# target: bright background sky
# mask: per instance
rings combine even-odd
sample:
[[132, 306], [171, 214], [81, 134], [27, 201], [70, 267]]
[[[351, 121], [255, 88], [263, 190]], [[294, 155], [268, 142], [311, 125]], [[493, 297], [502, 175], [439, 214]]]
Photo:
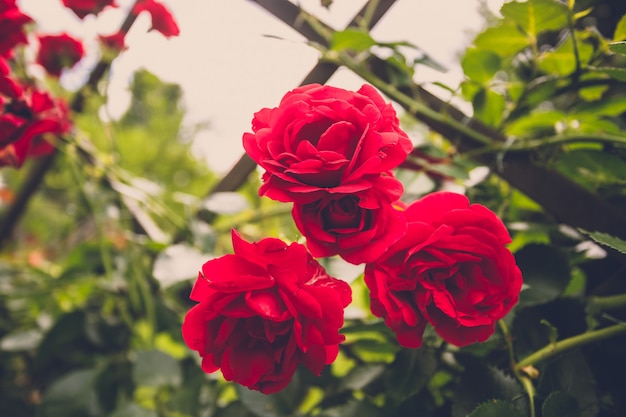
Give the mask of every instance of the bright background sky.
[[[257, 5], [245, 0], [161, 0], [173, 13], [182, 32], [179, 37], [167, 39], [157, 32], [148, 32], [150, 21], [146, 12], [136, 21], [127, 38], [128, 49], [114, 63], [109, 90], [108, 112], [114, 117], [123, 114], [129, 102], [127, 87], [136, 68], [144, 67], [165, 81], [179, 83], [183, 89], [188, 125], [203, 122], [209, 122], [209, 128], [196, 137], [196, 150], [206, 157], [211, 167], [218, 172], [226, 172], [242, 155], [241, 135], [249, 129], [253, 113], [264, 107], [275, 107], [284, 93], [296, 87], [317, 61], [319, 53], [305, 43], [301, 36]], [[417, 45], [450, 70], [445, 75], [420, 66], [415, 78], [417, 82], [439, 81], [455, 88], [462, 79], [458, 55], [484, 23], [478, 12], [480, 0], [398, 0], [371, 33], [379, 41], [407, 40]], [[76, 69], [63, 75], [61, 82], [69, 89], [79, 88], [98, 56], [95, 40], [97, 34], [109, 34], [116, 31], [131, 4], [131, 0], [117, 0], [120, 9], [106, 9], [97, 17], [89, 16], [82, 21], [62, 6], [61, 0], [18, 0], [19, 7], [36, 20], [40, 33], [58, 33], [64, 31], [83, 39], [90, 53]], [[299, 0], [300, 5], [337, 29], [342, 29], [366, 1], [362, 0], [335, 0], [329, 11], [319, 7], [320, 0]], [[357, 89], [363, 82], [345, 69], [332, 77], [329, 84], [351, 89]], [[504, 0], [485, 0], [490, 9], [496, 12]], [[269, 38], [265, 34], [285, 39]], [[441, 94], [442, 89], [432, 90]]]

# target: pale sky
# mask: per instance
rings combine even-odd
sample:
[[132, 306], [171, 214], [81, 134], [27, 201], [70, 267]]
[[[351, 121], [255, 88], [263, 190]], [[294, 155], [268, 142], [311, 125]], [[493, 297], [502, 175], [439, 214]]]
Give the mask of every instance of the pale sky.
[[[206, 157], [211, 167], [218, 172], [226, 172], [242, 154], [241, 135], [249, 129], [253, 113], [264, 107], [275, 107], [286, 92], [296, 87], [317, 61], [319, 53], [307, 45], [301, 36], [257, 5], [246, 0], [160, 0], [172, 10], [181, 30], [180, 37], [167, 39], [157, 32], [147, 32], [150, 26], [149, 16], [140, 16], [127, 37], [128, 49], [114, 63], [109, 91], [108, 112], [114, 116], [122, 114], [128, 104], [127, 88], [134, 70], [143, 66], [165, 81], [179, 83], [184, 90], [188, 124], [207, 121], [211, 127], [198, 135], [196, 151]], [[458, 55], [470, 41], [472, 32], [480, 30], [484, 20], [478, 15], [479, 0], [398, 0], [373, 31], [374, 38], [380, 41], [407, 40], [417, 45], [449, 69], [448, 73], [439, 73], [419, 66], [415, 80], [421, 83], [439, 81], [455, 88], [462, 79]], [[62, 6], [61, 0], [18, 0], [19, 6], [39, 24], [40, 32], [51, 33], [66, 31], [94, 46], [96, 34], [110, 34], [118, 28], [131, 1], [117, 0], [120, 9], [106, 9], [97, 18], [89, 15], [83, 22]], [[299, 0], [300, 5], [340, 30], [364, 4], [364, 0], [335, 0], [329, 11], [321, 9], [319, 0]], [[62, 84], [68, 88], [78, 88], [97, 58], [96, 47], [80, 66], [62, 77]], [[351, 89], [359, 88], [363, 81], [347, 71], [339, 71], [328, 83], [333, 85]], [[490, 9], [497, 11], [504, 0], [487, 0]], [[262, 35], [272, 35], [286, 40], [271, 38]], [[444, 94], [440, 88], [431, 91]]]

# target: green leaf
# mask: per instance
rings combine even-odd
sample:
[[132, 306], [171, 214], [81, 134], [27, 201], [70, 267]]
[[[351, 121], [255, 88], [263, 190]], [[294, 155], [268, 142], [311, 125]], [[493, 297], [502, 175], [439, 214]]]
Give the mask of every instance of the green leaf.
[[494, 76], [501, 66], [501, 62], [500, 58], [496, 53], [489, 50], [475, 48], [471, 48], [466, 51], [461, 63], [465, 75], [472, 80], [482, 84], [486, 83]]
[[354, 367], [342, 378], [338, 390], [360, 390], [381, 376], [385, 370], [385, 365], [382, 364], [367, 363]]
[[281, 393], [267, 395], [247, 388], [237, 384], [235, 387], [239, 398], [244, 406], [254, 415], [260, 417], [278, 417], [290, 415], [290, 410], [286, 409], [285, 405], [280, 398]]
[[591, 103], [586, 103], [580, 106], [578, 113], [597, 117], [601, 115], [606, 116], [618, 116], [625, 112], [626, 112], [626, 97], [616, 96], [618, 97], [611, 97]]
[[437, 362], [434, 350], [425, 346], [420, 349], [414, 350], [405, 349], [398, 351], [395, 361], [391, 365], [385, 381], [386, 391], [392, 399], [399, 403], [416, 394], [427, 384], [437, 369]]
[[159, 387], [157, 386], [179, 386], [182, 381], [182, 374], [179, 363], [172, 357], [158, 350], [148, 350], [136, 352], [137, 356], [133, 368], [133, 380], [138, 385]]
[[31, 329], [29, 330], [17, 331], [4, 336], [0, 341], [0, 350], [13, 352], [33, 350], [39, 344], [42, 339], [41, 331], [36, 329]]
[[478, 406], [468, 417], [525, 417], [515, 406], [510, 403], [503, 401], [495, 401], [484, 403]]
[[477, 119], [490, 126], [498, 127], [502, 119], [505, 107], [505, 100], [504, 96], [492, 90], [486, 89], [481, 89], [473, 98], [472, 103], [474, 111], [474, 115]]
[[556, 0], [530, 0], [525, 2], [509, 2], [504, 4], [500, 11], [504, 17], [513, 21], [523, 29], [528, 34], [535, 37], [541, 32], [549, 30], [557, 30], [567, 26], [568, 22], [568, 10], [566, 5]]
[[354, 400], [349, 400], [348, 402], [339, 406], [329, 408], [316, 415], [318, 417], [378, 417], [382, 415], [380, 410], [374, 405], [364, 400], [360, 401]]
[[580, 232], [588, 236], [598, 243], [607, 246], [616, 250], [626, 255], [626, 241], [610, 235], [606, 233], [598, 232], [590, 232], [585, 230], [579, 229]]
[[586, 68], [590, 71], [605, 74], [616, 80], [621, 81], [626, 81], [626, 69], [617, 67], [596, 67], [590, 66]]
[[[554, 50], [545, 52], [540, 55], [538, 62], [541, 69], [545, 72], [561, 76], [565, 76], [574, 72], [577, 68], [576, 54], [574, 52], [574, 44], [572, 36], [568, 36], [566, 40], [557, 46]], [[578, 52], [578, 58], [581, 66], [585, 66], [589, 61], [594, 51], [592, 46], [586, 42], [576, 39]]]
[[[511, 327], [511, 332], [516, 354], [522, 358], [550, 344], [554, 338], [556, 329], [561, 340], [578, 335], [586, 331], [588, 327], [587, 322], [586, 305], [578, 299], [561, 297], [547, 303], [531, 306], [523, 306], [517, 310]], [[546, 321], [550, 326], [545, 325]]]
[[423, 65], [430, 68], [440, 72], [446, 72], [448, 69], [428, 54], [424, 53], [423, 56], [415, 58], [413, 62], [414, 65]]
[[390, 343], [386, 340], [382, 340], [366, 337], [365, 338], [361, 338], [352, 343], [351, 346], [355, 354], [364, 361], [373, 362], [384, 362], [388, 363], [393, 361], [396, 350], [393, 344]]
[[626, 39], [626, 15], [624, 15], [619, 21], [617, 25], [613, 36], [613, 40], [616, 41], [621, 41]]
[[577, 400], [579, 412], [581, 417], [594, 417], [598, 415], [599, 409], [599, 401], [596, 390], [596, 386], [593, 373], [583, 355], [580, 351], [573, 351], [555, 358], [549, 362], [541, 375], [538, 387], [539, 394], [547, 395], [555, 391], [562, 391], [568, 394]]
[[158, 414], [153, 410], [149, 410], [142, 407], [135, 403], [131, 403], [123, 408], [117, 410], [113, 413], [107, 417], [158, 417]]
[[609, 43], [608, 46], [611, 51], [618, 54], [625, 55], [626, 55], [626, 41], [620, 41], [622, 42], [617, 42]]
[[561, 155], [555, 167], [561, 172], [574, 178], [584, 186], [592, 190], [596, 190], [599, 186], [614, 185], [621, 186], [626, 184], [626, 161], [620, 156], [599, 150], [585, 149], [575, 149]]
[[527, 409], [527, 404], [523, 389], [516, 379], [511, 376], [506, 374], [501, 370], [488, 365], [481, 359], [473, 356], [469, 356], [460, 361], [464, 367], [464, 371], [454, 393], [452, 408], [452, 417], [465, 417], [477, 406], [483, 402], [495, 399], [507, 401], [515, 401], [517, 406], [523, 409]]
[[567, 257], [559, 250], [556, 247], [542, 244], [531, 244], [524, 247], [516, 253], [515, 257], [522, 274], [525, 285], [529, 287], [523, 290], [520, 295], [520, 305], [529, 305], [542, 304], [558, 297], [566, 288], [571, 278], [569, 263]]
[[38, 408], [36, 417], [97, 417], [101, 416], [101, 410], [93, 384], [96, 373], [94, 369], [74, 371], [68, 374], [55, 381], [44, 394], [42, 402]]
[[566, 113], [554, 110], [551, 111], [541, 111], [533, 112], [510, 123], [506, 128], [507, 134], [518, 137], [529, 137], [541, 134], [554, 135], [556, 125], [567, 117]]
[[331, 42], [331, 49], [339, 51], [346, 50], [351, 50], [357, 52], [362, 52], [377, 44], [377, 43], [368, 32], [359, 29], [349, 28], [342, 31], [338, 31], [334, 33]]
[[41, 372], [62, 364], [67, 364], [71, 366], [79, 366], [86, 367], [90, 365], [94, 358], [86, 352], [89, 348], [93, 349], [93, 346], [89, 344], [86, 335], [86, 329], [87, 325], [84, 311], [77, 310], [63, 315], [56, 322], [48, 331], [44, 336], [39, 346], [37, 354], [34, 363], [35, 368]]
[[542, 408], [542, 413], [543, 417], [580, 417], [581, 415], [577, 399], [568, 393], [561, 391], [555, 391], [549, 395], [543, 403]]
[[503, 58], [515, 54], [525, 47], [529, 46], [529, 39], [522, 33], [514, 22], [504, 20], [501, 24], [488, 28], [477, 36], [474, 41], [475, 46], [481, 49], [493, 51]]

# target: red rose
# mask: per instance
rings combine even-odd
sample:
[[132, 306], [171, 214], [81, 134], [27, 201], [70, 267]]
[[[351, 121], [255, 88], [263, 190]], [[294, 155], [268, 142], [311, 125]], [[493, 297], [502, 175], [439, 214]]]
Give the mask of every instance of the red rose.
[[126, 34], [122, 30], [117, 32], [110, 35], [99, 35], [99, 40], [104, 47], [111, 49], [115, 51], [120, 52], [127, 49], [125, 39]]
[[77, 62], [81, 60], [84, 55], [84, 48], [82, 42], [65, 33], [58, 35], [49, 35], [39, 36], [40, 47], [35, 61], [40, 65], [52, 76], [59, 77], [63, 69], [73, 67]]
[[16, 4], [16, 0], [0, 0], [0, 57], [10, 58], [12, 55], [12, 49], [17, 45], [21, 43], [27, 43], [27, 38], [22, 27], [33, 20], [31, 18], [20, 11]]
[[[333, 87], [310, 84], [296, 89], [286, 94], [277, 108], [265, 108], [255, 114], [252, 123], [253, 133], [244, 133], [243, 138], [244, 148], [251, 158], [266, 170], [259, 193], [279, 201], [305, 204], [335, 194], [354, 194], [372, 189], [382, 175], [392, 176], [389, 171], [400, 164], [411, 150], [412, 145], [406, 134], [399, 127], [399, 121], [391, 104], [386, 103], [373, 87], [365, 84], [357, 93]], [[396, 201], [402, 195], [402, 185], [397, 181], [388, 191], [387, 201]]]
[[160, 2], [153, 0], [144, 0], [134, 5], [133, 12], [137, 15], [143, 11], [149, 12], [151, 16], [152, 26], [150, 30], [157, 30], [166, 37], [178, 36], [180, 32], [179, 28], [172, 14], [168, 8]]
[[[301, 204], [295, 203], [292, 212], [294, 221], [297, 227], [306, 239], [307, 248], [316, 257], [325, 257], [337, 254], [350, 263], [357, 264], [373, 262], [392, 244], [402, 237], [406, 231], [407, 223], [404, 214], [382, 198], [366, 198], [367, 194], [362, 195], [356, 194], [333, 195], [308, 204]], [[385, 189], [383, 180], [378, 188]], [[380, 177], [389, 181], [389, 177]]]
[[11, 75], [11, 71], [10, 67], [6, 61], [0, 56], [0, 109], [3, 107], [5, 102], [2, 96], [6, 96], [9, 98], [15, 98], [19, 97], [23, 94], [23, 90], [17, 81], [13, 79]]
[[371, 308], [374, 315], [384, 318], [387, 325], [396, 333], [399, 343], [406, 347], [418, 348], [422, 342], [422, 336], [426, 323], [430, 323], [443, 339], [457, 346], [462, 346], [486, 340], [495, 330], [495, 322], [505, 316], [517, 302], [523, 279], [512, 254], [505, 246], [511, 239], [500, 219], [486, 207], [470, 203], [464, 195], [437, 191], [409, 205], [405, 212], [408, 222], [407, 233], [374, 263], [368, 264], [365, 269], [365, 282], [370, 290]]
[[[52, 98], [48, 93], [39, 91], [30, 86], [14, 91], [20, 95], [7, 95], [6, 99], [3, 96], [4, 92], [0, 90], [0, 104], [3, 108], [0, 112], [0, 166], [20, 167], [28, 157], [36, 157], [51, 153], [54, 149], [53, 145], [42, 136], [46, 134], [59, 135], [67, 132], [70, 128], [67, 105], [61, 100]], [[2, 83], [2, 77], [0, 73], [0, 86]]]
[[268, 238], [255, 243], [246, 242], [233, 230], [234, 254], [211, 260], [204, 264], [192, 291], [191, 298], [199, 303], [191, 309], [185, 317], [182, 329], [183, 337], [188, 346], [202, 356], [202, 369], [209, 373], [221, 368], [225, 379], [265, 393], [277, 392], [289, 383], [300, 362], [318, 376], [325, 365], [334, 361], [344, 337], [339, 331], [343, 324], [343, 309], [351, 302], [351, 289], [345, 282], [328, 276], [323, 268], [313, 259], [304, 246], [296, 243], [288, 245], [278, 239]]
[[104, 8], [109, 6], [114, 7], [118, 7], [114, 0], [63, 0], [63, 4], [70, 9], [81, 19], [85, 17], [90, 14], [96, 15], [100, 13]]

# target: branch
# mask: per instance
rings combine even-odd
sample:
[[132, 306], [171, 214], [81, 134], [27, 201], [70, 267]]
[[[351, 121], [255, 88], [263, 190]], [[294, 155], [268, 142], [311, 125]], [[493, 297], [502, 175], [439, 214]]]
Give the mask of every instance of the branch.
[[524, 367], [533, 365], [557, 355], [565, 351], [578, 347], [605, 339], [622, 333], [626, 333], [626, 324], [617, 324], [598, 330], [591, 331], [550, 344], [528, 356], [516, 364], [515, 371], [519, 372]]

